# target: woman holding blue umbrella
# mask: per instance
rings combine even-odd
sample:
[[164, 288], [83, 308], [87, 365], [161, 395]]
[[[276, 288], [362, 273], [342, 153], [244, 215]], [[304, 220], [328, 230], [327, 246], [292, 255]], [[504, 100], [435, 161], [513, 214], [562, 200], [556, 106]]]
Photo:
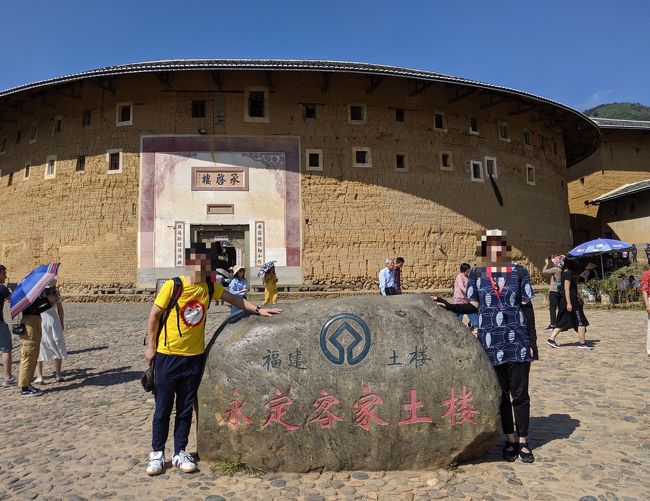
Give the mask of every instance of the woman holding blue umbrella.
[[21, 345], [21, 357], [18, 383], [22, 396], [27, 397], [40, 396], [43, 392], [31, 384], [39, 355], [42, 334], [41, 313], [51, 308], [57, 301], [56, 293], [51, 288], [45, 289], [48, 285], [57, 275], [59, 263], [55, 263], [47, 265], [43, 265], [30, 272], [13, 291], [10, 302], [10, 310], [13, 319], [22, 311], [22, 319], [23, 331], [20, 335]]

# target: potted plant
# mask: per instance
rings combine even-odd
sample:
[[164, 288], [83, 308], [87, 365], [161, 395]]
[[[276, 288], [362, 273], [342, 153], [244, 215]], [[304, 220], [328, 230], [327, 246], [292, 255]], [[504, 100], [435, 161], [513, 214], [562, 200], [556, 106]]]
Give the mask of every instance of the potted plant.
[[617, 289], [617, 281], [615, 276], [610, 276], [600, 281], [600, 289], [601, 303], [604, 305], [613, 305], [615, 296]]

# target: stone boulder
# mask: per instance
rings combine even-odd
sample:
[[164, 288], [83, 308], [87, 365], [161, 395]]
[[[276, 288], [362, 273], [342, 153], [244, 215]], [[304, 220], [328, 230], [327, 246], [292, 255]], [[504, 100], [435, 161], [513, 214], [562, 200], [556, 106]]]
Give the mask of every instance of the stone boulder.
[[225, 327], [209, 353], [199, 395], [198, 447], [202, 460], [240, 460], [267, 471], [366, 470], [424, 469], [445, 466], [455, 461], [481, 456], [495, 443], [500, 431], [499, 408], [500, 392], [494, 370], [478, 341], [454, 315], [435, 306], [425, 295], [365, 296], [335, 299], [308, 300], [286, 305], [282, 314], [273, 318], [249, 317]]

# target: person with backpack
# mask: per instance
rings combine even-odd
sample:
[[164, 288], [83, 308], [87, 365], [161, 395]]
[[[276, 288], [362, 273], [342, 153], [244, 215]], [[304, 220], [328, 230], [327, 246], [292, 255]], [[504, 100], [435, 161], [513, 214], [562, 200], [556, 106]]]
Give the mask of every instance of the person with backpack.
[[[430, 299], [451, 312], [468, 314], [478, 313], [478, 338], [493, 366], [502, 391], [500, 411], [503, 431], [507, 438], [502, 451], [502, 457], [507, 461], [514, 461], [518, 458], [524, 463], [532, 463], [535, 459], [528, 443], [529, 423], [530, 418], [529, 375], [532, 360], [538, 360], [538, 353], [534, 314], [531, 302], [533, 295], [528, 269], [509, 261], [509, 248], [506, 244], [504, 230], [487, 230], [477, 243], [477, 255], [481, 257], [484, 265], [470, 270], [466, 294], [468, 304], [452, 304], [434, 295]], [[519, 437], [517, 441], [514, 434], [515, 426]]]
[[199, 242], [186, 249], [186, 268], [188, 275], [166, 281], [156, 298], [148, 317], [146, 359], [154, 368], [155, 410], [152, 425], [152, 449], [146, 471], [150, 475], [158, 475], [165, 470], [165, 447], [168, 436], [171, 413], [175, 402], [176, 409], [175, 420], [173, 465], [184, 472], [196, 471], [196, 460], [186, 451], [192, 419], [193, 406], [201, 379], [205, 347], [205, 326], [207, 313], [211, 300], [222, 300], [252, 314], [268, 317], [281, 313], [282, 309], [269, 309], [256, 306], [243, 298], [225, 291], [223, 287], [206, 279], [210, 274], [213, 263], [210, 252], [203, 243]]

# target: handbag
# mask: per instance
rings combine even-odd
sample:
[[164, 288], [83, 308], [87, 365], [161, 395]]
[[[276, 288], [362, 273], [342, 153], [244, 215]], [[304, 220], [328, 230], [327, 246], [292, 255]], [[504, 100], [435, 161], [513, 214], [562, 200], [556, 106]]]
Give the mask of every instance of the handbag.
[[143, 372], [140, 379], [143, 389], [147, 392], [151, 392], [155, 394], [155, 382], [154, 369], [154, 365], [153, 360], [148, 368]]
[[12, 325], [12, 333], [19, 336], [24, 335], [26, 331], [26, 327], [25, 324], [21, 323], [15, 323], [13, 324]]
[[[25, 334], [26, 332], [26, 325], [20, 321], [19, 322], [12, 324], [12, 328], [11, 329], [13, 334], [16, 335], [20, 336]], [[21, 321], [22, 319], [22, 312], [21, 314]]]

